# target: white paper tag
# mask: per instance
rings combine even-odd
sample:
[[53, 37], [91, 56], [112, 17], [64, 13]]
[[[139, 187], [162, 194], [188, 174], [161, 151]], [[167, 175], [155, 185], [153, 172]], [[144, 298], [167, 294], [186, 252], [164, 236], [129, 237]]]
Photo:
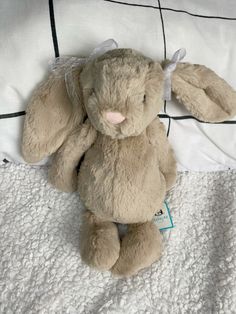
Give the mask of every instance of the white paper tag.
[[174, 227], [171, 215], [170, 214], [170, 210], [167, 203], [168, 202], [164, 202], [163, 207], [155, 214], [154, 219], [155, 224], [158, 226], [159, 230], [164, 230], [169, 229]]

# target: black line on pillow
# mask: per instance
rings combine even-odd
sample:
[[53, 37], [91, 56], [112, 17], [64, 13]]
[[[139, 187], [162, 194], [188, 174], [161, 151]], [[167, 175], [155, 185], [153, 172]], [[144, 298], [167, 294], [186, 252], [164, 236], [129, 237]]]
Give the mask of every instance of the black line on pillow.
[[214, 19], [231, 20], [236, 21], [236, 17], [232, 17], [231, 19], [231, 17], [219, 16], [214, 16], [204, 15], [196, 14], [189, 12], [185, 10], [172, 9], [172, 8], [163, 7], [162, 10], [170, 11], [174, 12], [187, 14], [191, 16], [202, 18]]
[[212, 124], [236, 124], [236, 121], [234, 120], [225, 121], [221, 122], [205, 122], [198, 119], [190, 115], [182, 116], [171, 116], [167, 114], [158, 114], [159, 118], [166, 119], [170, 119], [168, 118], [175, 120], [187, 120], [192, 119], [198, 121], [199, 123]]
[[168, 121], [167, 135], [168, 138], [169, 136], [171, 123], [171, 118], [169, 118]]
[[[159, 10], [161, 22], [162, 27], [163, 43], [164, 47], [163, 45], [164, 50], [163, 55], [164, 59], [166, 59], [166, 50], [167, 52], [166, 45], [166, 41], [165, 30], [163, 17], [162, 13], [162, 9], [160, 4], [160, 0], [158, 0]], [[166, 101], [164, 101], [164, 111], [166, 114], [166, 105], [167, 107]]]
[[145, 5], [132, 3], [128, 3], [119, 1], [109, 0], [104, 0], [104, 1], [113, 3], [118, 4], [130, 6], [139, 7], [150, 8], [157, 9], [157, 7], [155, 6]]
[[166, 40], [165, 31], [164, 22], [163, 18], [161, 5], [160, 0], [158, 0], [159, 10], [161, 22], [162, 28], [163, 39], [164, 49], [164, 59], [166, 59]]
[[54, 7], [53, 0], [49, 0], [48, 5], [49, 5], [49, 9], [50, 21], [52, 37], [54, 49], [55, 57], [59, 57], [59, 50], [57, 37], [56, 26], [54, 12]]
[[[170, 11], [174, 12], [187, 14], [191, 16], [202, 18], [216, 19], [229, 20], [236, 20], [236, 17], [232, 17], [218, 16], [212, 16], [196, 14], [189, 12], [185, 10], [174, 9], [166, 7], [162, 7], [162, 10]], [[155, 6], [149, 5], [140, 4], [121, 2], [122, 1], [108, 0], [102, 0], [106, 2], [111, 2], [111, 3], [124, 5], [138, 7], [150, 8], [154, 9], [158, 9], [160, 8]]]
[[9, 163], [9, 162], [5, 157], [3, 160], [4, 163]]
[[[168, 118], [175, 120], [186, 120], [193, 119], [201, 123], [212, 124], [236, 124], [236, 120], [232, 120], [221, 122], [215, 122], [213, 123], [209, 122], [205, 122], [198, 119], [190, 115], [182, 116], [171, 116], [167, 114], [158, 114], [159, 118], [170, 119]], [[19, 111], [19, 112], [4, 114], [0, 114], [0, 119], [4, 119], [17, 117], [25, 115], [27, 113], [24, 111]]]
[[[167, 54], [167, 48], [166, 41], [165, 30], [164, 19], [162, 13], [161, 1], [160, 0], [156, 0], [158, 1], [158, 4], [160, 16], [162, 28], [163, 39], [164, 51], [164, 60], [166, 60]], [[167, 133], [167, 137], [169, 136], [171, 123], [171, 119], [169, 117], [168, 126]], [[167, 113], [167, 103], [168, 102], [164, 101], [164, 112]]]
[[12, 118], [21, 116], [25, 115], [25, 111], [19, 111], [19, 112], [4, 114], [0, 114], [0, 119]]

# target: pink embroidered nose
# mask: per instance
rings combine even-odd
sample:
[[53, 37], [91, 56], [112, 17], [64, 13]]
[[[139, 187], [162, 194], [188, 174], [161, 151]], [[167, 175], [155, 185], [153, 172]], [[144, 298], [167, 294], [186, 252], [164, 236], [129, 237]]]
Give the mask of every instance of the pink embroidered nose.
[[111, 123], [114, 124], [118, 124], [124, 121], [125, 119], [125, 118], [121, 113], [117, 112], [106, 112], [105, 115], [106, 119]]

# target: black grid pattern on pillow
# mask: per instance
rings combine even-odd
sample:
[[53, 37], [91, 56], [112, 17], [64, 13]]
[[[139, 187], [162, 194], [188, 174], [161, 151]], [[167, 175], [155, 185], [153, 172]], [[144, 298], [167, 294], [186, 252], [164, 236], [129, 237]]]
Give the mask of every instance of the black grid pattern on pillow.
[[[148, 8], [151, 10], [157, 10], [157, 20], [160, 19], [162, 27], [163, 41], [163, 58], [166, 59], [167, 49], [168, 44], [165, 33], [165, 21], [164, 17], [163, 12], [167, 11], [171, 11], [175, 14], [186, 14], [194, 18], [210, 19], [214, 19], [232, 21], [236, 21], [236, 17], [221, 16], [211, 15], [207, 15], [197, 14], [188, 10], [182, 9], [177, 9], [170, 7], [166, 7], [162, 6], [161, 0], [156, 0], [156, 5], [152, 5], [148, 4], [148, 1], [139, 2], [139, 3], [125, 1], [107, 0], [102, 1], [107, 2], [114, 7], [114, 11], [116, 5], [124, 6], [139, 7], [140, 9], [144, 8]], [[56, 5], [53, 0], [48, 0], [48, 15], [50, 20], [50, 24], [53, 44], [55, 57], [60, 57], [59, 49], [60, 45], [59, 45], [57, 37], [56, 24], [56, 18], [54, 12], [54, 6]], [[200, 123], [206, 123], [201, 121], [190, 115], [181, 115], [175, 116], [168, 114], [168, 107], [165, 101], [164, 108], [164, 114], [159, 114], [160, 119], [168, 119], [168, 125], [167, 136], [169, 135], [171, 127], [171, 120], [195, 120]], [[25, 111], [20, 111], [18, 112], [13, 112], [5, 114], [0, 114], [0, 120], [3, 119], [16, 118], [25, 115]], [[218, 123], [216, 124], [236, 124], [236, 120], [231, 120]], [[3, 162], [8, 162], [5, 158]]]
[[[164, 17], [162, 13], [164, 11], [170, 11], [176, 14], [186, 14], [194, 18], [215, 19], [221, 20], [236, 21], [236, 17], [219, 16], [211, 15], [206, 15], [196, 14], [192, 12], [185, 10], [176, 9], [169, 7], [163, 7], [160, 0], [156, 0], [157, 4], [156, 6], [148, 4], [143, 1], [143, 4], [125, 1], [107, 0], [103, 0], [106, 2], [113, 3], [114, 5], [135, 6], [133, 7], [148, 8], [157, 10], [157, 19], [160, 18], [162, 27], [163, 39], [163, 56], [166, 60], [167, 52], [167, 41], [165, 33], [165, 22]], [[200, 123], [207, 123], [202, 121], [201, 121], [194, 117], [190, 115], [184, 115], [172, 116], [168, 114], [167, 106], [167, 102], [165, 100], [164, 107], [164, 114], [159, 114], [160, 119], [168, 119], [168, 123], [167, 136], [169, 136], [171, 124], [171, 120], [194, 120]], [[236, 120], [227, 121], [216, 123], [218, 124], [236, 124]]]

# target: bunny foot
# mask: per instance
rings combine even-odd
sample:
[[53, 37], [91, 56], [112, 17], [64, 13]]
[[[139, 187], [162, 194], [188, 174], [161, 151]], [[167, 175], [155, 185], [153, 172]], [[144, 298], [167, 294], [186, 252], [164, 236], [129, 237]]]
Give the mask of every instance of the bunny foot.
[[161, 236], [159, 231], [153, 222], [145, 222], [147, 223], [129, 225], [128, 232], [122, 240], [119, 258], [111, 270], [114, 275], [123, 276], [130, 276], [136, 274], [140, 270], [149, 266], [160, 258], [162, 249]]
[[82, 260], [88, 265], [97, 269], [102, 270], [110, 270], [117, 260], [119, 256], [120, 246], [120, 241], [117, 228], [115, 224], [111, 222], [105, 222], [98, 219], [95, 215], [88, 211], [84, 214], [84, 221], [81, 232], [80, 243], [80, 248]]

